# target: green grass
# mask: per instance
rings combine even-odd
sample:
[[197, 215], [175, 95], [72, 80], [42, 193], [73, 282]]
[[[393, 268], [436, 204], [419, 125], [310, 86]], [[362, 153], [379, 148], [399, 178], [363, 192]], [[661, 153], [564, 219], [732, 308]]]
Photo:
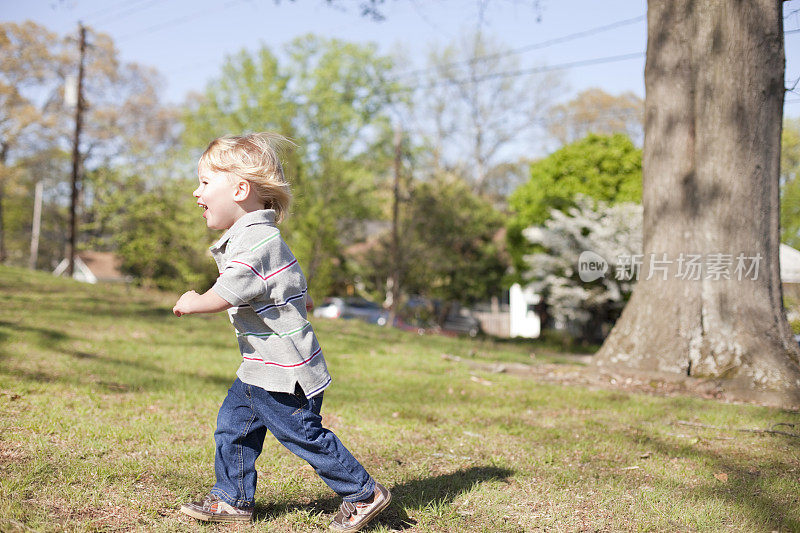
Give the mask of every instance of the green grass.
[[[442, 354], [487, 361], [570, 364], [568, 356], [544, 353], [539, 344], [422, 336], [349, 321], [314, 320], [335, 383], [325, 394], [324, 419], [375, 477], [394, 490], [394, 503], [372, 530], [447, 531], [800, 531], [800, 438], [738, 432], [734, 428], [764, 428], [778, 422], [800, 424], [798, 413], [750, 405], [733, 405], [687, 397], [667, 397], [541, 382], [520, 375], [480, 373], [471, 365], [442, 358]], [[213, 434], [216, 412], [239, 364], [234, 335], [225, 315], [176, 318], [170, 312], [175, 296], [118, 287], [89, 286], [17, 269], [0, 269], [0, 531], [228, 530], [236, 527], [201, 526], [177, 511], [180, 503], [205, 493], [213, 483]], [[258, 463], [260, 477], [254, 531], [317, 531], [325, 529], [339, 501], [308, 467], [269, 437]], [[683, 426], [679, 419], [731, 429], [726, 431]]]

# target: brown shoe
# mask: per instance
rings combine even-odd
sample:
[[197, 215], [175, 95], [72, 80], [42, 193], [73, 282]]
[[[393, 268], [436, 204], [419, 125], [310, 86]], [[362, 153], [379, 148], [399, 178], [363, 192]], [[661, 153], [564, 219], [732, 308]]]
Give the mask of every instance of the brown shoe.
[[222, 500], [217, 496], [213, 494], [209, 494], [203, 501], [194, 502], [183, 504], [180, 509], [181, 512], [202, 521], [213, 522], [246, 522], [252, 520], [253, 508], [241, 508], [235, 507]]
[[380, 484], [376, 483], [374, 494], [370, 499], [356, 502], [343, 502], [340, 507], [339, 511], [333, 519], [330, 525], [331, 529], [344, 532], [351, 532], [360, 530], [388, 506], [391, 500], [391, 495], [390, 491]]

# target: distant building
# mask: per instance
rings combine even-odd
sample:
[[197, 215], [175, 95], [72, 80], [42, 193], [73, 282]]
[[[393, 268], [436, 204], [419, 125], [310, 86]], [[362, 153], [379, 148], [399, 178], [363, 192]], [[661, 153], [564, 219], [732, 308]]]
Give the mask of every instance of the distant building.
[[[123, 274], [120, 269], [121, 265], [121, 259], [111, 252], [103, 252], [85, 251], [77, 254], [75, 258], [75, 266], [73, 275], [73, 279], [93, 284], [99, 282], [121, 282], [126, 283], [131, 281], [133, 277]], [[60, 277], [66, 273], [68, 265], [68, 258], [64, 258], [58, 265], [52, 274]]]
[[493, 298], [491, 302], [477, 304], [470, 312], [480, 323], [482, 331], [486, 334], [502, 338], [537, 338], [541, 335], [542, 321], [538, 308], [541, 303], [541, 296], [535, 293], [530, 286], [524, 287], [519, 284], [515, 284], [500, 297]]
[[783, 284], [800, 284], [800, 251], [797, 250], [785, 244], [780, 244], [779, 252], [780, 272], [780, 277]]
[[534, 308], [541, 302], [541, 296], [535, 293], [530, 286], [523, 287], [519, 284], [513, 284], [510, 289], [509, 300], [510, 322], [510, 337], [538, 338], [541, 333], [541, 319]]

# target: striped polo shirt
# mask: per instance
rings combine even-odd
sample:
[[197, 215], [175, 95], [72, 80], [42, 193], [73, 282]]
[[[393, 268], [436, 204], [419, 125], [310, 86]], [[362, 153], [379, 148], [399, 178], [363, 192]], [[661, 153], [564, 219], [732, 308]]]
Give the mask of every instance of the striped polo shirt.
[[308, 321], [304, 298], [307, 292], [306, 280], [298, 263], [276, 227], [274, 210], [260, 210], [246, 214], [236, 221], [210, 249], [221, 273], [211, 289], [233, 306], [227, 311], [234, 327], [243, 360], [236, 374], [245, 383], [276, 392], [294, 393], [298, 383], [309, 398], [320, 393], [332, 382], [322, 352], [311, 325]]

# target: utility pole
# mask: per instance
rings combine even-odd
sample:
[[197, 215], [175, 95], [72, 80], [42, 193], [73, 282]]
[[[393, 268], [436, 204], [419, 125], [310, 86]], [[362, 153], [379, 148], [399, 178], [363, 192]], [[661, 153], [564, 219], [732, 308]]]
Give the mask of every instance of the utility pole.
[[29, 268], [35, 271], [38, 257], [38, 250], [40, 234], [43, 190], [43, 182], [40, 180], [36, 182], [34, 200], [34, 211], [32, 225], [32, 230], [29, 263]]
[[80, 152], [79, 145], [82, 126], [83, 100], [83, 91], [84, 63], [86, 44], [86, 28], [79, 22], [79, 32], [80, 54], [77, 84], [77, 98], [75, 116], [75, 125], [72, 155], [72, 180], [70, 211], [70, 230], [68, 252], [68, 263], [67, 274], [71, 278], [74, 273], [75, 254], [77, 238], [77, 208], [80, 159]]
[[394, 146], [395, 150], [394, 167], [393, 208], [392, 231], [392, 272], [390, 280], [390, 286], [391, 302], [389, 318], [389, 325], [393, 325], [399, 309], [400, 260], [399, 231], [399, 212], [400, 190], [401, 161], [402, 155], [402, 132], [399, 126], [395, 129], [394, 136]]
[[5, 236], [5, 228], [3, 222], [4, 217], [3, 208], [6, 173], [6, 164], [8, 153], [8, 143], [3, 141], [0, 145], [0, 264], [4, 263], [6, 259]]

